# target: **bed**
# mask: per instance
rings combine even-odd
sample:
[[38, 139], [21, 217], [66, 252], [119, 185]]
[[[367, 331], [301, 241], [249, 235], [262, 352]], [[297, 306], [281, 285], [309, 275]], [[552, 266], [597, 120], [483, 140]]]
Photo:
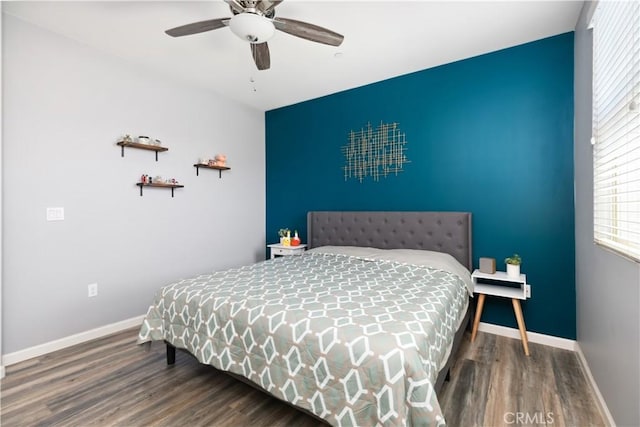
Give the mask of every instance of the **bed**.
[[471, 214], [459, 212], [309, 212], [308, 217], [308, 250], [304, 255], [278, 258], [238, 268], [198, 276], [165, 286], [158, 293], [148, 311], [138, 337], [139, 344], [158, 339], [167, 342], [167, 363], [175, 363], [175, 348], [186, 349], [201, 362], [238, 376], [275, 396], [333, 425], [441, 425], [445, 423], [436, 394], [448, 374], [453, 357], [469, 319], [469, 298], [473, 292], [469, 271], [471, 267]]

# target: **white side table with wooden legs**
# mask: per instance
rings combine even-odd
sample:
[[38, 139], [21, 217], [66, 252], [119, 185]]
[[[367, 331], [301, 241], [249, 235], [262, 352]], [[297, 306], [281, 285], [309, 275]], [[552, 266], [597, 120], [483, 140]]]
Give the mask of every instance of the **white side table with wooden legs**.
[[[471, 340], [473, 342], [476, 336], [486, 295], [511, 298], [525, 354], [529, 357], [529, 352], [527, 334], [524, 320], [521, 308], [520, 301], [531, 297], [530, 292], [530, 286], [526, 281], [526, 275], [522, 274], [517, 278], [508, 276], [506, 272], [497, 272], [493, 274], [483, 273], [476, 269], [471, 276], [474, 283], [474, 293], [478, 294], [478, 301], [473, 326]], [[494, 284], [482, 283], [487, 280], [496, 282], [508, 282], [512, 284], [519, 284], [519, 287], [513, 287]]]

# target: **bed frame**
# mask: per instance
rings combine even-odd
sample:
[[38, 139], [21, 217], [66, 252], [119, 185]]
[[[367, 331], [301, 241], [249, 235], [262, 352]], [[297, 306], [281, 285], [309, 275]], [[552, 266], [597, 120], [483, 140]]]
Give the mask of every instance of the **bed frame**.
[[[316, 211], [307, 213], [307, 248], [331, 245], [336, 246], [350, 246], [373, 247], [383, 249], [414, 249], [429, 250], [449, 253], [470, 271], [472, 270], [472, 235], [471, 212], [390, 212], [378, 211], [374, 212], [342, 211]], [[461, 325], [455, 336], [453, 346], [446, 364], [439, 374], [434, 389], [439, 392], [444, 382], [448, 380], [451, 367], [465, 331], [469, 327], [473, 309], [471, 302]], [[167, 365], [175, 364], [176, 348], [167, 342]], [[236, 378], [269, 394], [259, 386], [240, 376], [226, 372]], [[301, 408], [297, 408], [315, 417], [312, 413]]]

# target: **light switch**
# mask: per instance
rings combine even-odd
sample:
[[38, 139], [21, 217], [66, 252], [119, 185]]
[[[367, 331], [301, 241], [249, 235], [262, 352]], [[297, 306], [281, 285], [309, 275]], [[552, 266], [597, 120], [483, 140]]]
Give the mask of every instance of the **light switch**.
[[64, 208], [62, 207], [48, 207], [46, 210], [46, 215], [47, 221], [59, 221], [64, 220]]

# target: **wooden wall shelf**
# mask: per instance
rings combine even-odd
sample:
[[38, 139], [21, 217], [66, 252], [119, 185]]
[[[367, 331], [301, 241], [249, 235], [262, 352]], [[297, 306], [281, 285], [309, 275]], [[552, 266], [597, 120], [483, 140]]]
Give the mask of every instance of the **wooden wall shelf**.
[[192, 165], [196, 168], [196, 175], [199, 176], [199, 168], [213, 169], [219, 171], [219, 178], [221, 178], [221, 175], [222, 171], [230, 170], [230, 167], [222, 166], [211, 166], [207, 164], [196, 164]]
[[124, 148], [127, 147], [140, 149], [152, 151], [155, 151], [155, 158], [158, 162], [158, 152], [168, 151], [168, 148], [163, 146], [155, 145], [144, 144], [133, 142], [127, 142], [121, 141], [116, 144], [121, 147], [121, 156], [124, 157]]
[[176, 184], [156, 183], [136, 183], [136, 185], [140, 187], [140, 196], [143, 196], [143, 187], [149, 187], [166, 188], [170, 188], [171, 190], [171, 197], [174, 197], [174, 189], [177, 188], [182, 188], [185, 186], [183, 185]]

